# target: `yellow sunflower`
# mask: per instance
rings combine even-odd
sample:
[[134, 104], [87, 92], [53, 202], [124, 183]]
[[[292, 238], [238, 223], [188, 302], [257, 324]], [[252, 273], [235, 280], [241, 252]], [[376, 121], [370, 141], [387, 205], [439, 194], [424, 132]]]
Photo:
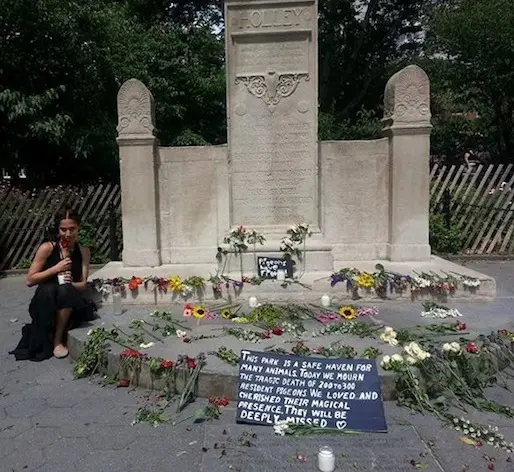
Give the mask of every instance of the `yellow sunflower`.
[[221, 313], [222, 318], [226, 320], [230, 320], [232, 318], [232, 314], [230, 309], [228, 308], [226, 308], [222, 310]]
[[361, 273], [357, 278], [357, 282], [360, 287], [366, 288], [370, 288], [374, 286], [374, 278], [372, 275], [365, 273]]
[[347, 320], [352, 320], [356, 318], [357, 314], [355, 308], [352, 306], [344, 306], [339, 309], [339, 312], [340, 316]]
[[183, 283], [180, 276], [176, 275], [169, 278], [169, 289], [172, 291], [181, 291], [182, 287], [183, 287]]
[[194, 307], [192, 312], [192, 316], [199, 319], [204, 318], [207, 313], [207, 312], [203, 306], [199, 305]]

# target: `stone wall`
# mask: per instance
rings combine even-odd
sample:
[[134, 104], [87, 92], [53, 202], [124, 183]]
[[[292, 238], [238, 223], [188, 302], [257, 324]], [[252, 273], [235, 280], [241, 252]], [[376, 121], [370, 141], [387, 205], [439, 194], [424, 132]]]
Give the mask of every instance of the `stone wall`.
[[[269, 255], [279, 254], [280, 236], [284, 236], [285, 225], [304, 222], [302, 208], [307, 214], [305, 218], [317, 232], [307, 244], [306, 270], [328, 272], [348, 261], [426, 261], [430, 259], [430, 248], [428, 244], [429, 156], [430, 117], [428, 77], [419, 67], [410, 66], [391, 77], [385, 91], [384, 139], [368, 141], [320, 142], [314, 149], [314, 155], [295, 149], [288, 150], [291, 128], [297, 118], [287, 119], [278, 139], [286, 138], [276, 150], [273, 132], [260, 136], [260, 142], [236, 143], [229, 138], [229, 146], [161, 148], [154, 135], [153, 98], [142, 82], [132, 79], [123, 85], [118, 96], [119, 131], [124, 246], [123, 264], [130, 267], [154, 267], [164, 264], [205, 266], [213, 262], [216, 249], [230, 229], [240, 224], [254, 227], [272, 236], [261, 250]], [[297, 197], [309, 202], [307, 207], [295, 203]], [[247, 257], [246, 270], [252, 272], [252, 259]], [[311, 214], [309, 209], [315, 201], [316, 206]], [[266, 150], [259, 158], [260, 146]], [[254, 108], [264, 105], [251, 102]], [[291, 101], [297, 109], [299, 102]], [[296, 109], [294, 115], [304, 113]], [[263, 166], [271, 166], [265, 173]]]

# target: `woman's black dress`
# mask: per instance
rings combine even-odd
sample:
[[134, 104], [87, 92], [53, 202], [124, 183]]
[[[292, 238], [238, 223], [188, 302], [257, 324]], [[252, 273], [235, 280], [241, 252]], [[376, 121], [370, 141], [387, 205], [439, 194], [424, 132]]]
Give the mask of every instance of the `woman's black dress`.
[[[71, 307], [72, 311], [69, 323], [68, 329], [78, 326], [82, 322], [94, 319], [95, 311], [94, 303], [86, 299], [83, 294], [71, 284], [59, 285], [57, 275], [38, 285], [36, 292], [30, 303], [29, 312], [32, 322], [22, 327], [22, 338], [16, 348], [11, 353], [19, 360], [25, 360], [42, 361], [53, 356], [53, 343], [54, 321], [57, 310]], [[72, 262], [71, 269], [72, 278], [74, 282], [79, 282], [82, 277], [82, 254], [79, 246], [75, 245], [69, 256]], [[55, 266], [61, 259], [59, 244], [54, 243], [52, 252], [48, 257], [42, 270], [43, 271]]]

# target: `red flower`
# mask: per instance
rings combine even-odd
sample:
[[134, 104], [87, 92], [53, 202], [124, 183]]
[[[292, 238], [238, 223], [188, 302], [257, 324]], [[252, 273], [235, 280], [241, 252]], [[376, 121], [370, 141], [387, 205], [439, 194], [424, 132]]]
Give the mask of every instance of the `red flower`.
[[186, 364], [187, 362], [187, 368], [190, 369], [195, 369], [196, 365], [196, 360], [191, 358], [187, 358]]
[[260, 335], [261, 339], [269, 339], [271, 336], [270, 331], [263, 331]]
[[163, 360], [160, 365], [161, 368], [166, 369], [172, 369], [174, 366], [174, 362], [170, 360]]
[[67, 249], [69, 246], [69, 242], [67, 238], [63, 237], [61, 237], [60, 242], [60, 244], [63, 249]]
[[466, 346], [466, 348], [465, 348], [468, 353], [476, 353], [478, 350], [478, 348], [474, 342], [469, 341]]
[[279, 336], [283, 334], [283, 330], [279, 327], [275, 327], [272, 329], [272, 333], [275, 335]]
[[490, 462], [488, 465], [488, 469], [490, 470], [494, 470], [495, 468], [495, 467], [494, 463]]
[[133, 357], [131, 358], [141, 357], [141, 354], [138, 352], [132, 349], [127, 349], [129, 348], [125, 349], [120, 353], [120, 357], [123, 358], [128, 358]]
[[461, 322], [458, 319], [456, 322], [456, 329], [459, 331], [465, 331], [467, 329], [467, 325], [466, 324]]
[[120, 378], [118, 387], [124, 388], [129, 387], [130, 383], [131, 382], [127, 379], [121, 379]]
[[224, 407], [228, 405], [229, 403], [229, 401], [227, 397], [226, 396], [220, 397], [215, 396], [211, 396], [208, 401], [209, 401], [210, 404], [220, 407]]

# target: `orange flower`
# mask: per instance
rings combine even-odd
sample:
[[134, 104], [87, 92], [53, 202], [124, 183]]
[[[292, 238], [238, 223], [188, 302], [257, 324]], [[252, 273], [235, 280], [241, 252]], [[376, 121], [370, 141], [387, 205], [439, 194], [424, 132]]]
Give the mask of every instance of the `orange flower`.
[[133, 276], [129, 282], [128, 286], [131, 291], [133, 291], [137, 290], [138, 286], [142, 284], [142, 279], [138, 277]]

